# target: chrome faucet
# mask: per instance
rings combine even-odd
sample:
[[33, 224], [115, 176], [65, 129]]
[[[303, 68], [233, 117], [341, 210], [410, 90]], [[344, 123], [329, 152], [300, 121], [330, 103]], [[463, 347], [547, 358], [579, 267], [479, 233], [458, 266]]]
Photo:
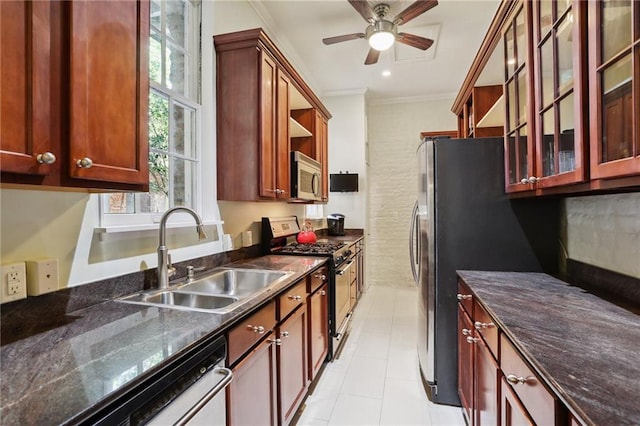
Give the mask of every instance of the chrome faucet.
[[195, 211], [187, 207], [179, 206], [167, 210], [163, 215], [160, 222], [159, 233], [159, 245], [157, 250], [158, 258], [158, 265], [157, 269], [158, 285], [160, 289], [168, 289], [169, 276], [174, 274], [176, 270], [172, 267], [168, 250], [165, 244], [166, 224], [168, 217], [173, 213], [177, 211], [183, 211], [190, 214], [195, 220], [197, 225], [196, 230], [200, 240], [207, 238], [201, 218]]

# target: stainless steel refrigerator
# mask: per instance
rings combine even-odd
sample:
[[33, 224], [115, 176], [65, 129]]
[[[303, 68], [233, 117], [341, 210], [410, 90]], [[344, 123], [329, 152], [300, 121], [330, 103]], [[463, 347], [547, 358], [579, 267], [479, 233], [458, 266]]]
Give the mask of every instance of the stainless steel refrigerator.
[[424, 139], [417, 150], [419, 170], [419, 188], [410, 231], [410, 254], [414, 277], [419, 288], [418, 354], [420, 370], [427, 394], [433, 402], [459, 406], [457, 368], [457, 270], [542, 271], [549, 273], [557, 272], [558, 260], [558, 228], [559, 216], [557, 199], [509, 199], [504, 192], [503, 138], [480, 138], [475, 139]]

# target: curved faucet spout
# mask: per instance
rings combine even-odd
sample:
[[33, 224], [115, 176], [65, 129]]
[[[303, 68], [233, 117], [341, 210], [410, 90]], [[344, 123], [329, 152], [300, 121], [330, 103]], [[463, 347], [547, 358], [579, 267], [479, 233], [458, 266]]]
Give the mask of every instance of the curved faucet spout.
[[203, 223], [198, 213], [187, 207], [179, 206], [167, 210], [163, 215], [160, 222], [159, 233], [159, 245], [157, 250], [158, 258], [158, 265], [157, 269], [158, 283], [160, 289], [164, 289], [168, 288], [169, 275], [173, 273], [173, 269], [170, 264], [170, 259], [166, 245], [166, 224], [169, 216], [173, 213], [179, 211], [189, 213], [194, 219], [196, 223], [196, 230], [200, 240], [207, 238]]

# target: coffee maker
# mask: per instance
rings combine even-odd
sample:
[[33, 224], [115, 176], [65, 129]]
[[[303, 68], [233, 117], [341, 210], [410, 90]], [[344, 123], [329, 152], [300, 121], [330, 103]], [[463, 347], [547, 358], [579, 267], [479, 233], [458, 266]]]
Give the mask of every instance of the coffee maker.
[[333, 213], [327, 216], [328, 234], [330, 236], [345, 236], [344, 227], [344, 221], [345, 215], [337, 213]]

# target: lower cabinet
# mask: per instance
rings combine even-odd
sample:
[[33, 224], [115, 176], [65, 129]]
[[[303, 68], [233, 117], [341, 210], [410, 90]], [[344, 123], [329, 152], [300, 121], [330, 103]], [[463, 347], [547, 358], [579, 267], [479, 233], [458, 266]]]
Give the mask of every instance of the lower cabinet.
[[560, 401], [542, 382], [538, 376], [489, 314], [480, 301], [471, 292], [464, 282], [460, 281], [458, 287], [458, 388], [459, 395], [468, 426], [493, 425], [511, 426], [516, 425], [568, 425], [567, 411]]
[[307, 342], [307, 306], [304, 302], [299, 308], [278, 327], [279, 340], [276, 351], [277, 355], [279, 415], [280, 424], [285, 425], [289, 424], [301, 402], [304, 398], [308, 387]]
[[326, 359], [328, 352], [328, 291], [328, 284], [325, 282], [319, 289], [309, 296], [307, 304], [308, 314], [309, 334], [309, 360], [308, 373], [309, 381], [313, 381]]
[[307, 394], [311, 382], [326, 359], [328, 348], [328, 321], [327, 270], [320, 270], [316, 275], [307, 277], [293, 285], [263, 307], [242, 320], [227, 333], [228, 345], [228, 365], [234, 373], [234, 378], [227, 391], [228, 425], [289, 425]]
[[276, 355], [275, 346], [272, 339], [265, 339], [232, 369], [233, 373], [233, 379], [227, 389], [227, 425], [276, 425], [277, 408], [276, 387]]

